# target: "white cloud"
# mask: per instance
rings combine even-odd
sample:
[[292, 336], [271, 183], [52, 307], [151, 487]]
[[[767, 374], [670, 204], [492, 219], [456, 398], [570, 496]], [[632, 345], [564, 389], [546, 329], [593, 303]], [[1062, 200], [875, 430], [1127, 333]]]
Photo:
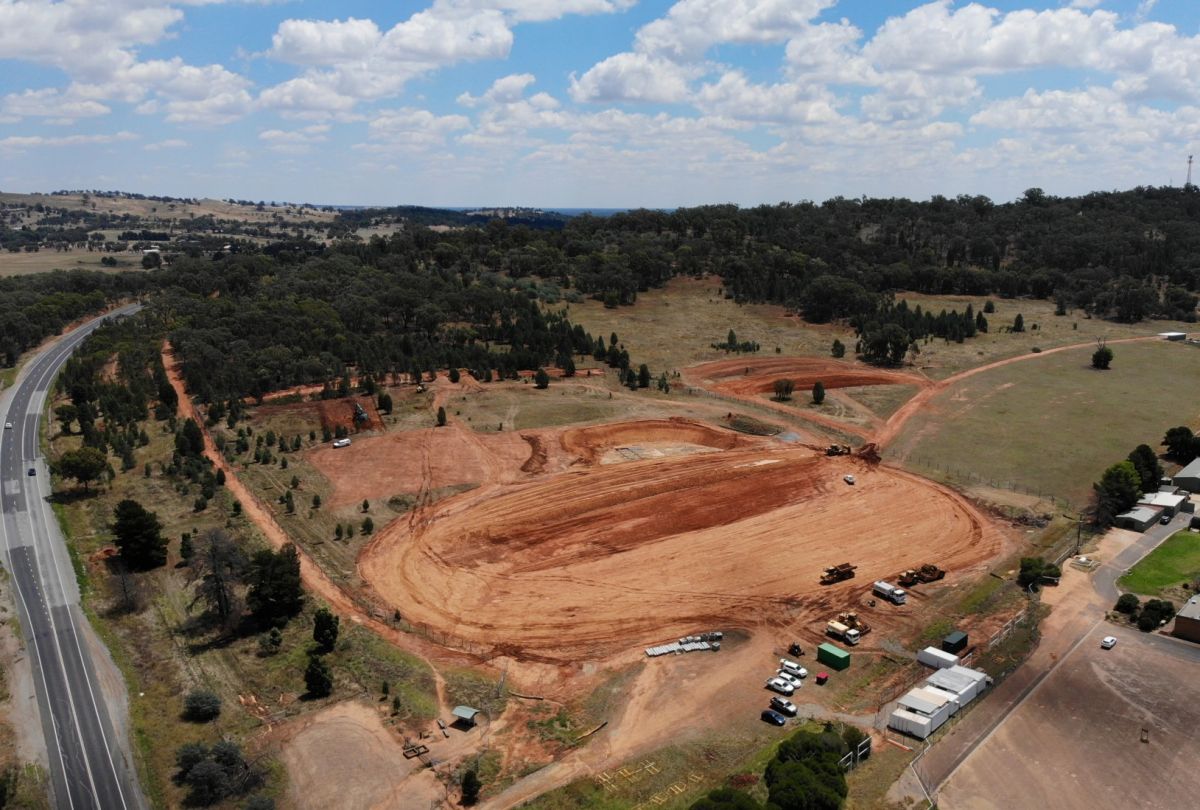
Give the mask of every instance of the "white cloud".
[[635, 49], [640, 52], [685, 61], [700, 58], [712, 46], [719, 43], [751, 44], [782, 42], [792, 33], [801, 29], [824, 10], [834, 4], [837, 0], [678, 0], [665, 16], [642, 27], [636, 35]]
[[180, 139], [167, 139], [162, 141], [151, 143], [144, 145], [143, 149], [147, 151], [158, 151], [170, 149], [177, 149], [189, 147], [189, 144], [186, 140]]
[[460, 94], [456, 101], [464, 106], [471, 107], [477, 106], [482, 103], [506, 103], [518, 100], [523, 96], [525, 88], [534, 83], [536, 79], [533, 74], [524, 73], [522, 74], [513, 74], [497, 79], [481, 97], [475, 97], [468, 93]]
[[25, 151], [33, 148], [75, 146], [106, 144], [135, 140], [139, 137], [132, 132], [123, 131], [112, 134], [78, 134], [66, 136], [49, 137], [43, 136], [11, 136], [0, 139], [0, 150], [15, 151]]
[[421, 151], [445, 144], [450, 134], [470, 128], [470, 121], [465, 116], [457, 115], [440, 116], [423, 109], [408, 108], [383, 111], [368, 124], [369, 143], [355, 145], [359, 149], [384, 152], [399, 151]]
[[327, 141], [329, 132], [331, 128], [329, 124], [315, 124], [301, 129], [288, 131], [277, 129], [266, 130], [259, 133], [258, 138], [263, 142], [273, 151], [291, 154], [302, 154], [311, 152], [314, 145]]
[[673, 61], [641, 53], [624, 52], [609, 57], [592, 67], [582, 77], [571, 76], [569, 91], [572, 98], [579, 102], [601, 102], [626, 101], [676, 103], [686, 100], [690, 94], [689, 81], [704, 74], [705, 68], [695, 65], [682, 65]]
[[303, 65], [330, 65], [359, 60], [376, 47], [382, 39], [382, 34], [374, 21], [351, 18], [344, 21], [285, 20], [279, 26], [273, 37], [269, 55], [281, 61]]
[[0, 99], [0, 116], [11, 123], [26, 117], [40, 117], [51, 118], [62, 123], [72, 123], [78, 119], [105, 115], [111, 112], [110, 108], [99, 102], [89, 99], [76, 97], [53, 88], [37, 90], [27, 90], [23, 92], [10, 94]]

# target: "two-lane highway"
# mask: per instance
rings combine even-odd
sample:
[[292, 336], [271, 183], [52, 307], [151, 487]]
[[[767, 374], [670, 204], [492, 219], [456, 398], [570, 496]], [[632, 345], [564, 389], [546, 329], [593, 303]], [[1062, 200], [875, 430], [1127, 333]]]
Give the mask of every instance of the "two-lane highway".
[[38, 424], [56, 374], [79, 344], [108, 318], [137, 311], [135, 304], [81, 326], [32, 359], [15, 386], [0, 398], [0, 420], [6, 424], [0, 435], [0, 545], [16, 594], [16, 601], [32, 662], [49, 759], [54, 804], [57, 808], [111, 810], [144, 807], [133, 770], [117, 741], [82, 628], [87, 621], [80, 610], [78, 588], [59, 527], [47, 502], [50, 492], [50, 473], [39, 451]]

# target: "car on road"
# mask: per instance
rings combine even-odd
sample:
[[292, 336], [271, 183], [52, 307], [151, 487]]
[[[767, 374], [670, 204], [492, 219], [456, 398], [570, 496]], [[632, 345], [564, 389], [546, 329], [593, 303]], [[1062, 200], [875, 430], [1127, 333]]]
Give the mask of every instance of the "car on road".
[[846, 483], [853, 486], [856, 482], [855, 476], [851, 475], [852, 474], [848, 474], [843, 477], [843, 479]]
[[793, 717], [797, 715], [798, 710], [794, 703], [782, 697], [772, 697], [770, 701], [770, 708], [775, 711], [782, 714]]
[[35, 476], [36, 474], [36, 469], [32, 467], [28, 469], [28, 476]]
[[334, 441], [332, 445], [335, 448], [342, 448], [347, 447], [351, 445], [351, 439], [347, 438], [342, 438]]
[[793, 674], [781, 669], [777, 672], [776, 677], [790, 684], [795, 689], [801, 688], [802, 684], [801, 680]]
[[1102, 639], [1101, 644], [1102, 649], [1111, 649], [1115, 646], [1117, 642], [1117, 638], [1111, 636], [1107, 636]]
[[766, 681], [766, 688], [785, 696], [791, 696], [795, 691], [793, 686], [788, 682], [779, 678], [771, 678]]
[[1160, 519], [1160, 523], [1163, 525], [1169, 525], [1172, 519], [1172, 516], [1168, 514], [1164, 514]]
[[786, 718], [779, 713], [768, 708], [761, 713], [761, 719], [766, 722], [776, 726], [784, 726], [786, 723]]
[[5, 422], [4, 427], [6, 429], [12, 429], [14, 425], [10, 422]]

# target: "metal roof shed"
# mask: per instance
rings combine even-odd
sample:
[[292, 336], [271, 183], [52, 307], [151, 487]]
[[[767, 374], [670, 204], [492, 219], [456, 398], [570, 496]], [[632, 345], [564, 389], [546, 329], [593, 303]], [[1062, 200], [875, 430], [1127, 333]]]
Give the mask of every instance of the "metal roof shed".
[[1200, 492], [1200, 458], [1196, 458], [1173, 476], [1172, 482], [1177, 486], [1189, 492], [1195, 493]]
[[451, 714], [456, 718], [456, 722], [461, 722], [468, 726], [475, 726], [477, 717], [480, 713], [480, 710], [467, 706], [461, 705], [455, 707]]

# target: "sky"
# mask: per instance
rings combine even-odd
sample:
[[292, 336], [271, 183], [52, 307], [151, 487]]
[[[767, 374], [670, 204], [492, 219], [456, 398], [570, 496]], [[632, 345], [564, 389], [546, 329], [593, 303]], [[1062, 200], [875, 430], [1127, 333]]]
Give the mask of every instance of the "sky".
[[0, 191], [119, 190], [152, 194], [331, 204], [512, 205], [551, 207], [666, 207], [731, 202], [743, 205], [844, 197], [982, 194], [1004, 202], [1035, 186], [1057, 196], [1145, 185], [1183, 185], [1188, 154], [1200, 147], [1200, 3], [1195, 0], [993, 0], [987, 2], [870, 0], [311, 0], [0, 0]]

